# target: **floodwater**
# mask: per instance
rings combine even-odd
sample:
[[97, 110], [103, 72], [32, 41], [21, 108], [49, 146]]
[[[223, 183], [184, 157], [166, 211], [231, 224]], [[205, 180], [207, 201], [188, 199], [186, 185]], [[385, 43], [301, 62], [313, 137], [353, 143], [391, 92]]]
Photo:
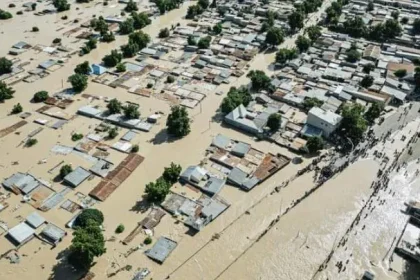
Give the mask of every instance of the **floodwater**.
[[[313, 173], [306, 174], [296, 179], [278, 193], [270, 194], [274, 187], [289, 179], [311, 161], [305, 159], [301, 165], [290, 164], [271, 178], [247, 194], [227, 185], [220, 195], [233, 204], [227, 211], [195, 236], [187, 234], [188, 229], [166, 214], [154, 232], [155, 238], [164, 235], [177, 241], [179, 245], [162, 266], [149, 260], [142, 252], [145, 247], [125, 258], [127, 251], [141, 244], [146, 235], [140, 234], [128, 247], [119, 243], [145, 215], [143, 196], [145, 184], [160, 176], [164, 167], [175, 161], [184, 167], [200, 162], [212, 138], [219, 133], [250, 143], [257, 148], [265, 151], [293, 156], [289, 151], [266, 142], [256, 142], [253, 138], [223, 126], [212, 120], [223, 96], [212, 94], [205, 99], [202, 107], [190, 111], [193, 121], [190, 134], [182, 140], [171, 142], [166, 141], [163, 119], [150, 133], [141, 133], [136, 139], [140, 147], [140, 154], [146, 157], [144, 162], [106, 202], [96, 205], [105, 215], [105, 236], [109, 239], [115, 237], [116, 241], [107, 241], [107, 253], [98, 260], [92, 271], [96, 273], [98, 279], [106, 279], [108, 274], [128, 264], [133, 266], [133, 271], [120, 273], [112, 279], [129, 279], [137, 268], [148, 267], [152, 272], [153, 279], [164, 279], [168, 275], [173, 279], [299, 279], [310, 279], [344, 233], [371, 193], [370, 186], [380, 166], [372, 157], [358, 161], [336, 177], [328, 182], [281, 218], [268, 233], [256, 242], [261, 233], [296, 200], [314, 186]], [[395, 174], [391, 184], [396, 193], [394, 197], [382, 196], [387, 202], [369, 215], [368, 224], [348, 241], [348, 249], [338, 248], [325, 272], [316, 276], [320, 279], [354, 279], [371, 266], [370, 261], [377, 265], [379, 274], [383, 269], [384, 277], [394, 277], [386, 271], [387, 266], [382, 260], [395, 236], [404, 224], [405, 218], [398, 213], [410, 195], [416, 195], [414, 183], [408, 184], [412, 178]], [[99, 121], [77, 117], [59, 131], [46, 128], [37, 136], [39, 143], [35, 148], [26, 149], [16, 146], [39, 125], [31, 123], [20, 129], [20, 135], [12, 134], [0, 140], [0, 145], [7, 148], [0, 150], [0, 176], [6, 177], [18, 171], [32, 171], [42, 178], [52, 179], [47, 171], [62, 160], [70, 161], [75, 165], [89, 166], [79, 158], [52, 155], [49, 151], [54, 144], [74, 145], [69, 138], [73, 131], [88, 134]], [[37, 240], [33, 240], [20, 249], [21, 259], [20, 264], [11, 264], [5, 259], [0, 260], [0, 279], [78, 279], [76, 275], [61, 261], [71, 240], [69, 235], [55, 248], [51, 249]], [[82, 61], [98, 62], [107, 53], [125, 42], [127, 37], [118, 37], [117, 41], [110, 44], [101, 44], [86, 57], [74, 57], [62, 68], [47, 77], [32, 84], [20, 83], [15, 86], [15, 98], [4, 103], [0, 112], [0, 127], [5, 127], [19, 120], [18, 116], [7, 116], [13, 105], [20, 101], [25, 110], [33, 113], [32, 119], [46, 116], [33, 112], [41, 106], [28, 101], [37, 90], [46, 90], [53, 93], [67, 86], [66, 79], [72, 73], [74, 66]], [[18, 34], [31, 28], [34, 21], [41, 30], [38, 34], [29, 33], [25, 39], [32, 44], [52, 41], [60, 32], [47, 32], [49, 26], [53, 24], [55, 15], [37, 18], [28, 14], [18, 20], [14, 28], [8, 23], [0, 23], [1, 37], [16, 41], [23, 40]], [[94, 83], [90, 83], [85, 93], [139, 103], [144, 114], [158, 111], [169, 112], [169, 104], [160, 100], [133, 95], [120, 88], [115, 89]], [[155, 20], [143, 30], [155, 38], [161, 28], [176, 23], [186, 23], [182, 19], [190, 3], [185, 3], [182, 7]], [[34, 210], [31, 206], [20, 203], [18, 196], [12, 196], [9, 202], [12, 206], [0, 215], [0, 219], [13, 226]], [[71, 214], [61, 209], [56, 209], [41, 214], [55, 224], [62, 226], [71, 218]], [[274, 53], [258, 55], [250, 65], [250, 69], [267, 69], [274, 59]], [[102, 14], [117, 13], [116, 1], [111, 1], [110, 7], [95, 6], [96, 12], [85, 9], [78, 12]], [[78, 98], [66, 111], [72, 114], [84, 104], [103, 105], [102, 102]], [[336, 261], [348, 259], [349, 251], [354, 252], [345, 274], [339, 274], [334, 265]], [[237, 86], [248, 83], [247, 77], [241, 77], [230, 85], [224, 85], [216, 89], [226, 92], [230, 86]], [[87, 194], [99, 180], [95, 179], [83, 185], [77, 190]], [[2, 236], [0, 242], [2, 252], [14, 248], [8, 240]], [[115, 235], [114, 230], [119, 223], [125, 224], [126, 232], [119, 236]], [[118, 153], [111, 153], [111, 159], [117, 163], [124, 157]], [[391, 153], [396, 145], [403, 148], [404, 143], [397, 141], [387, 148]], [[9, 45], [0, 44], [1, 55], [6, 54]], [[42, 166], [35, 163], [45, 158], [49, 161]], [[220, 233], [220, 238], [210, 241], [215, 233]], [[18, 161], [20, 165], [12, 165], [11, 161]], [[285, 44], [290, 45], [293, 40], [287, 40]]]

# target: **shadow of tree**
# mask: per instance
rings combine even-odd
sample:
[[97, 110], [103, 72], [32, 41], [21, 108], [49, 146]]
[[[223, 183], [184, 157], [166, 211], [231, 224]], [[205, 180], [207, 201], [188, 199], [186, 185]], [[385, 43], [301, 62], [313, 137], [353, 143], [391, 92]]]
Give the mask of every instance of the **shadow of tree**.
[[148, 201], [147, 200], [147, 195], [143, 195], [141, 200], [137, 201], [133, 207], [129, 210], [138, 213], [143, 213], [147, 212], [152, 205], [153, 204]]
[[156, 134], [154, 138], [149, 141], [155, 145], [159, 145], [165, 143], [171, 143], [181, 138], [177, 137], [176, 137], [169, 135], [166, 128], [164, 128]]
[[49, 280], [60, 280], [64, 279], [69, 280], [77, 280], [83, 277], [87, 272], [88, 271], [84, 271], [76, 269], [71, 265], [68, 263], [67, 258], [70, 252], [68, 248], [67, 248], [57, 254], [56, 260], [58, 260], [58, 263], [53, 266], [51, 273], [48, 279]]

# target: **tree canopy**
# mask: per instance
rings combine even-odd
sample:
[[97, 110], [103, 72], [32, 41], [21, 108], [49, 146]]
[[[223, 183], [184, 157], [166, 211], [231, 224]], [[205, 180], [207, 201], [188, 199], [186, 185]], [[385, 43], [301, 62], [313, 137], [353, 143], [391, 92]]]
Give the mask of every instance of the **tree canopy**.
[[157, 182], [151, 182], [146, 185], [145, 191], [147, 195], [147, 199], [152, 202], [162, 202], [165, 198], [168, 193], [171, 186], [163, 177], [160, 178], [155, 181]]
[[79, 227], [74, 231], [73, 236], [72, 243], [70, 247], [69, 262], [74, 266], [81, 269], [88, 270], [92, 265], [95, 257], [99, 257], [106, 252], [105, 243], [105, 239], [99, 226], [93, 221], [89, 220], [88, 224], [84, 227]]
[[311, 45], [311, 40], [304, 36], [301, 35], [300, 34], [295, 42], [296, 46], [299, 50], [302, 53], [307, 51]]
[[270, 131], [274, 132], [278, 130], [280, 128], [281, 124], [281, 115], [277, 113], [273, 113], [275, 114], [271, 114], [268, 118], [267, 124], [266, 124], [268, 128], [269, 126]]
[[270, 90], [271, 84], [271, 80], [263, 71], [259, 70], [251, 70], [247, 75], [247, 77], [251, 79], [252, 89], [256, 91], [263, 90]]
[[132, 11], [131, 16], [133, 20], [133, 26], [135, 30], [141, 29], [146, 26], [150, 24], [151, 22], [150, 18], [148, 16], [145, 12], [137, 13]]
[[396, 77], [401, 78], [405, 77], [407, 74], [407, 70], [405, 69], [399, 69], [395, 71], [394, 74]]
[[345, 33], [346, 33], [351, 36], [357, 38], [359, 38], [366, 35], [367, 31], [367, 28], [361, 17], [357, 16], [353, 18], [350, 18], [344, 22], [343, 26]]
[[343, 107], [341, 114], [343, 118], [341, 122], [339, 130], [339, 134], [343, 136], [351, 139], [354, 145], [355, 145], [362, 139], [363, 135], [367, 128], [367, 123], [362, 114], [363, 112], [363, 106], [359, 104], [348, 104]]
[[198, 15], [202, 14], [204, 10], [200, 5], [191, 5], [193, 6], [189, 6], [187, 12], [186, 19], [193, 19]]
[[169, 167], [165, 167], [164, 170], [163, 175], [162, 175], [164, 179], [172, 184], [176, 183], [178, 180], [180, 173], [181, 175], [182, 168], [181, 166], [172, 162], [171, 161], [171, 165]]
[[372, 86], [374, 81], [374, 78], [372, 76], [368, 75], [364, 76], [360, 83], [360, 86], [365, 87], [363, 88], [368, 88]]
[[129, 0], [129, 1], [124, 9], [127, 12], [139, 11], [138, 10], [137, 2], [136, 4], [133, 0]]
[[314, 25], [313, 25], [306, 28], [306, 32], [311, 41], [314, 42], [322, 35], [321, 30], [322, 30], [320, 26]]
[[324, 148], [324, 142], [322, 138], [318, 136], [314, 137], [310, 137], [307, 142], [306, 144], [307, 150], [308, 148], [309, 153], [315, 153]]
[[249, 104], [252, 99], [251, 95], [248, 90], [247, 88], [243, 87], [239, 88], [239, 89], [235, 87], [231, 87], [227, 95], [223, 100], [220, 106], [221, 111], [226, 114], [231, 112], [232, 111], [242, 103], [245, 107]]
[[280, 48], [276, 54], [276, 58], [275, 58], [277, 63], [284, 64], [288, 61], [294, 59], [298, 57], [298, 54], [296, 48], [290, 48], [292, 49], [284, 48]]
[[361, 55], [356, 49], [351, 49], [346, 52], [347, 58], [346, 56], [346, 61], [353, 63], [357, 62], [360, 59]]
[[82, 213], [75, 218], [74, 226], [77, 227], [87, 227], [89, 223], [89, 221], [93, 221], [95, 223], [99, 226], [104, 222], [104, 216], [102, 212], [97, 209], [86, 209], [81, 212]]
[[415, 18], [413, 22], [412, 29], [413, 34], [417, 35], [420, 34], [420, 18]]
[[369, 64], [364, 65], [362, 71], [367, 74], [368, 74], [373, 70], [375, 69], [375, 65], [371, 63], [367, 63]]
[[185, 136], [190, 133], [190, 120], [188, 114], [188, 113], [185, 107], [178, 106], [174, 106], [171, 108], [171, 112], [168, 116], [166, 124], [167, 128], [169, 134], [179, 137], [181, 137]]
[[197, 44], [198, 48], [203, 49], [208, 49], [210, 45], [212, 38], [211, 36], [206, 36], [202, 38], [201, 37]]
[[120, 113], [122, 109], [122, 105], [120, 101], [119, 102], [116, 98], [112, 98], [107, 105], [108, 112], [111, 114], [116, 114]]
[[265, 41], [268, 45], [275, 46], [279, 45], [284, 42], [284, 34], [282, 29], [277, 27], [270, 27], [267, 32]]
[[288, 16], [288, 22], [291, 29], [292, 30], [294, 31], [300, 29], [304, 27], [304, 23], [305, 15], [302, 11], [296, 10]]
[[12, 71], [12, 67], [13, 63], [11, 61], [4, 57], [1, 57], [0, 60], [0, 75], [13, 72]]
[[13, 17], [11, 13], [4, 10], [0, 9], [0, 20], [4, 20], [9, 19]]
[[384, 106], [383, 104], [378, 102], [373, 102], [375, 103], [372, 103], [368, 110], [365, 114], [365, 118], [369, 123], [373, 123], [380, 115], [384, 108]]
[[123, 35], [126, 35], [131, 33], [134, 32], [134, 20], [131, 18], [127, 18], [127, 19], [119, 24], [119, 33]]
[[57, 12], [60, 12], [65, 11], [70, 9], [70, 4], [68, 4], [67, 0], [53, 0], [52, 2], [54, 6], [57, 10]]
[[306, 111], [308, 111], [314, 107], [321, 107], [323, 105], [323, 101], [320, 100], [314, 97], [309, 97], [311, 98], [306, 98], [303, 103], [303, 106]]
[[128, 105], [123, 107], [124, 116], [129, 119], [138, 119], [140, 115], [139, 111], [138, 110], [138, 106], [134, 104], [128, 104]]
[[61, 179], [64, 179], [64, 177], [71, 173], [73, 170], [71, 165], [67, 164], [63, 165], [60, 169], [59, 176], [60, 174]]
[[111, 53], [103, 57], [102, 61], [106, 67], [115, 67], [120, 61], [121, 63], [122, 58], [122, 54], [120, 53], [116, 50], [112, 50]]
[[139, 49], [140, 50], [146, 47], [147, 45], [150, 41], [150, 36], [142, 31], [140, 30], [129, 35], [129, 44], [134, 44], [138, 45]]
[[48, 99], [49, 96], [47, 91], [39, 91], [35, 93], [33, 97], [33, 101], [36, 102], [42, 102]]
[[77, 65], [74, 70], [75, 74], [78, 74], [89, 75], [91, 71], [90, 65], [88, 61], [86, 61], [82, 63]]
[[13, 94], [16, 92], [11, 87], [7, 86], [7, 84], [2, 81], [0, 81], [0, 102], [4, 102], [5, 100], [13, 98]]
[[86, 75], [80, 74], [72, 74], [68, 79], [68, 80], [71, 84], [73, 89], [76, 93], [79, 93], [83, 91], [87, 88], [88, 82], [88, 78]]
[[220, 23], [216, 23], [218, 24], [214, 25], [212, 29], [215, 34], [220, 34], [222, 31], [222, 24]]
[[165, 28], [161, 29], [158, 35], [159, 38], [166, 38], [170, 36], [170, 32], [168, 28]]

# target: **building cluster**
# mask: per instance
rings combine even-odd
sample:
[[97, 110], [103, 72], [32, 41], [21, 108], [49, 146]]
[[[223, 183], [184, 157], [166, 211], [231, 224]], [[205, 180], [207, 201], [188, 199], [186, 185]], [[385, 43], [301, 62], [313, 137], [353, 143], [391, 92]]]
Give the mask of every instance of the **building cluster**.
[[172, 193], [161, 206], [167, 211], [175, 215], [188, 226], [199, 231], [228, 208], [230, 204], [219, 195], [226, 184], [249, 191], [287, 165], [290, 161], [290, 159], [280, 154], [276, 155], [269, 153], [265, 153], [254, 148], [249, 144], [231, 139], [223, 135], [219, 134], [213, 140], [210, 147], [207, 150], [207, 155], [201, 164], [187, 167], [180, 175], [180, 185], [175, 185], [172, 189]]
[[[256, 135], [265, 135], [267, 122], [270, 115], [276, 113], [282, 115], [280, 129], [267, 137], [273, 141], [294, 150], [301, 150], [304, 146], [308, 137], [317, 136], [329, 137], [340, 125], [342, 118], [340, 114], [340, 108], [347, 103], [356, 103], [364, 106], [366, 112], [374, 101], [385, 105], [400, 105], [413, 96], [415, 87], [413, 84], [416, 65], [411, 61], [420, 54], [418, 49], [387, 43], [379, 44], [362, 39], [354, 39], [342, 34], [325, 31], [307, 51], [281, 65], [276, 65], [282, 69], [276, 72], [271, 80], [272, 92], [263, 91], [253, 95], [253, 99], [248, 106], [240, 105], [224, 117], [224, 121], [228, 124], [248, 133]], [[348, 58], [348, 51], [356, 51], [360, 56], [352, 62]], [[372, 84], [364, 87], [361, 83], [365, 76], [372, 76]], [[308, 108], [309, 100], [317, 100]]]

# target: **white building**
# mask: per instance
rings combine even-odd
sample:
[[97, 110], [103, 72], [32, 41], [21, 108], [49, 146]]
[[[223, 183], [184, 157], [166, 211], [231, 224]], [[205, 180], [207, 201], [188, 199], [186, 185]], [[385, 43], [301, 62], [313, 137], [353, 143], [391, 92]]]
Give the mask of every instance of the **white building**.
[[327, 137], [336, 130], [339, 126], [342, 119], [343, 118], [339, 115], [330, 111], [322, 109], [318, 107], [314, 107], [309, 111], [307, 119], [307, 124], [320, 129], [323, 131], [323, 136]]

